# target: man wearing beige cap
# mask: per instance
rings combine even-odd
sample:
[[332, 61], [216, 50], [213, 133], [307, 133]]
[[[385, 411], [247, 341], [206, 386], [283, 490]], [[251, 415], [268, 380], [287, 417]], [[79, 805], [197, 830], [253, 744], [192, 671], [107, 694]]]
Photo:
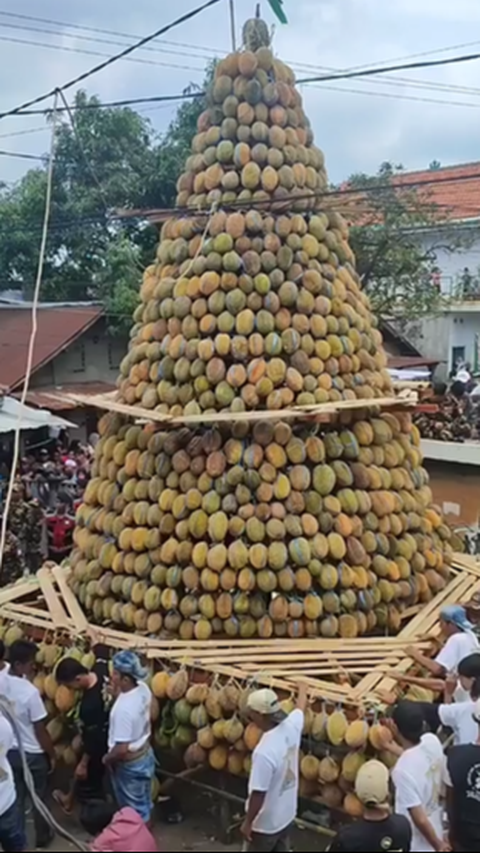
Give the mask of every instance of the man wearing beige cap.
[[378, 761], [369, 761], [360, 770], [357, 776], [355, 787], [356, 795], [364, 807], [364, 816], [362, 820], [342, 828], [330, 848], [331, 852], [340, 853], [351, 851], [355, 853], [375, 853], [382, 851], [386, 853], [403, 853], [411, 850], [412, 830], [407, 818], [391, 813], [389, 802], [389, 773], [386, 767]]
[[285, 853], [290, 850], [289, 832], [297, 814], [299, 771], [299, 756], [307, 699], [306, 687], [300, 686], [296, 710], [288, 715], [283, 711], [275, 692], [267, 689], [254, 692], [248, 700], [249, 718], [263, 731], [263, 736], [253, 754], [249, 786], [249, 795], [246, 817], [242, 827], [242, 833], [246, 842], [244, 850], [254, 853]]

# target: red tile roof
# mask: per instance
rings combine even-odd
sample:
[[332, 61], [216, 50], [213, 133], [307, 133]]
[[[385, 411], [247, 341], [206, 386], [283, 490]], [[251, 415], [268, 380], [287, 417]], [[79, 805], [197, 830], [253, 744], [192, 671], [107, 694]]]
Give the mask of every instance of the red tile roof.
[[[32, 389], [28, 391], [26, 399], [27, 404], [39, 408], [44, 408], [53, 411], [65, 411], [78, 408], [79, 404], [72, 400], [68, 399], [68, 395], [80, 395], [85, 397], [92, 396], [110, 394], [116, 390], [115, 385], [102, 382], [85, 383], [57, 386], [47, 386], [36, 389]], [[17, 392], [14, 396], [19, 397], [21, 392]]]
[[[58, 307], [38, 308], [38, 330], [35, 344], [33, 362], [33, 372], [37, 371], [70, 345], [102, 316], [102, 308], [95, 306], [74, 308]], [[27, 308], [14, 308], [1, 306], [0, 311], [0, 384], [12, 390], [22, 385], [26, 369], [29, 337], [31, 332], [31, 311]]]
[[[426, 204], [438, 208], [432, 211], [437, 221], [464, 221], [480, 219], [480, 162], [449, 167], [397, 174], [392, 179], [393, 185], [407, 193], [414, 193]], [[379, 221], [378, 211], [369, 206], [368, 193], [354, 192], [346, 181], [341, 186], [338, 195], [332, 194], [336, 206], [351, 225], [372, 225]]]
[[445, 218], [456, 220], [466, 220], [480, 218], [480, 162], [476, 162], [431, 170], [404, 173], [394, 178], [394, 184], [400, 187], [404, 186], [424, 196], [426, 201], [439, 207], [439, 215], [444, 214]]

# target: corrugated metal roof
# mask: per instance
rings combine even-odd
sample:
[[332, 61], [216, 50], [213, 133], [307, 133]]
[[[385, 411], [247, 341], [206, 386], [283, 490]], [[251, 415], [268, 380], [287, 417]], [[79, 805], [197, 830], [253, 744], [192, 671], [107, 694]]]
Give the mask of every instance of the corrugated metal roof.
[[[75, 308], [40, 307], [38, 311], [38, 329], [34, 351], [33, 372], [45, 365], [66, 348], [97, 321], [103, 314], [102, 308], [97, 306], [86, 306]], [[0, 384], [12, 390], [22, 385], [26, 370], [28, 343], [31, 330], [31, 312], [24, 309], [0, 306]]]
[[115, 391], [115, 385], [99, 382], [88, 383], [58, 386], [48, 386], [36, 389], [31, 389], [26, 396], [27, 403], [35, 407], [49, 409], [53, 411], [63, 411], [72, 410], [79, 407], [77, 403], [67, 397], [71, 394], [76, 394], [84, 396], [91, 396], [110, 393]]
[[67, 428], [73, 426], [70, 422], [53, 414], [50, 411], [33, 409], [25, 405], [23, 406], [19, 401], [12, 397], [0, 397], [0, 433], [6, 433], [16, 430], [20, 415], [21, 430], [35, 430], [46, 426], [51, 427]]
[[432, 367], [441, 363], [441, 359], [433, 359], [420, 356], [400, 356], [388, 355], [388, 369], [413, 369], [421, 367]]

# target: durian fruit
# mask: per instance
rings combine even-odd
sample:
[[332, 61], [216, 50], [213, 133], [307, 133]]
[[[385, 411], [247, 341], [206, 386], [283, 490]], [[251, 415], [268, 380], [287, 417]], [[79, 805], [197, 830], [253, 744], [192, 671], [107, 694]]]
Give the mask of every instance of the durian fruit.
[[369, 735], [369, 728], [368, 723], [364, 720], [357, 720], [350, 724], [345, 734], [345, 743], [352, 749], [360, 749], [364, 748], [368, 741]]
[[419, 435], [408, 413], [382, 414], [378, 407], [345, 411], [326, 426], [298, 420], [201, 422], [203, 416], [272, 410], [344, 401], [371, 401], [392, 393], [381, 336], [356, 270], [345, 220], [324, 197], [327, 183], [323, 154], [316, 146], [291, 69], [274, 57], [261, 24], [249, 25], [247, 48], [218, 63], [208, 102], [178, 184], [177, 211], [164, 223], [154, 263], [145, 272], [128, 351], [121, 365], [117, 398], [145, 418], [145, 410], [172, 416], [197, 416], [200, 425], [140, 425], [111, 412], [101, 419], [92, 476], [76, 519], [71, 585], [91, 620], [146, 635], [208, 642], [211, 638], [336, 637], [351, 639], [374, 631], [395, 634], [400, 628], [403, 609], [429, 600], [447, 584], [452, 551], [450, 530], [432, 507], [432, 495], [422, 461]]
[[348, 721], [343, 711], [336, 711], [329, 715], [327, 723], [327, 733], [328, 739], [332, 745], [337, 746], [343, 743], [348, 729]]

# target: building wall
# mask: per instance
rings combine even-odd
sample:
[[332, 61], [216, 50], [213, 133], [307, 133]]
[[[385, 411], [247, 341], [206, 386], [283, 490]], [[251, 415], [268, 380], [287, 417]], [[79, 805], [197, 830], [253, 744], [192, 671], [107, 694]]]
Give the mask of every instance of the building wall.
[[95, 382], [102, 382], [114, 384], [118, 375], [119, 365], [127, 351], [128, 345], [128, 338], [114, 338], [108, 335], [105, 321], [102, 319], [42, 369], [36, 372], [32, 378], [31, 388], [39, 388], [49, 386], [57, 386]]
[[422, 242], [426, 250], [432, 249], [436, 256], [436, 263], [441, 273], [441, 291], [446, 296], [453, 296], [462, 274], [467, 267], [472, 275], [478, 275], [480, 271], [480, 226], [467, 226], [463, 228], [459, 226], [454, 226], [450, 228], [441, 229], [437, 232], [432, 231], [422, 237]]
[[[426, 357], [438, 359], [444, 363], [439, 369], [437, 379], [447, 378], [463, 348], [465, 359], [475, 365], [476, 336], [480, 334], [480, 302], [476, 311], [470, 302], [470, 311], [454, 310], [450, 310], [441, 316], [424, 319], [411, 325], [407, 335], [412, 342]], [[425, 248], [434, 248], [441, 276], [440, 281], [442, 294], [448, 298], [454, 298], [458, 293], [458, 288], [462, 275], [467, 267], [472, 276], [480, 276], [480, 228], [471, 226], [464, 229], [444, 230], [424, 236], [422, 240]], [[448, 251], [447, 247], [456, 246], [455, 251]]]

